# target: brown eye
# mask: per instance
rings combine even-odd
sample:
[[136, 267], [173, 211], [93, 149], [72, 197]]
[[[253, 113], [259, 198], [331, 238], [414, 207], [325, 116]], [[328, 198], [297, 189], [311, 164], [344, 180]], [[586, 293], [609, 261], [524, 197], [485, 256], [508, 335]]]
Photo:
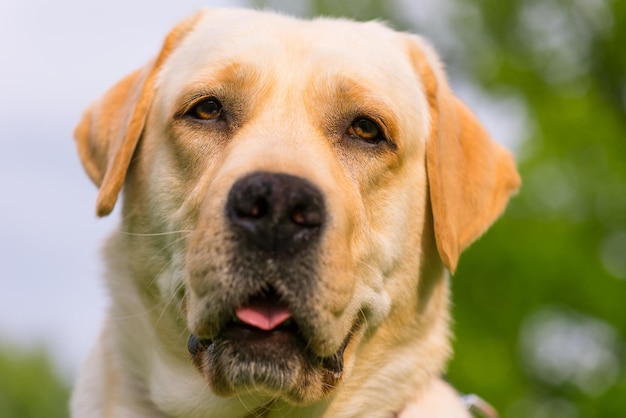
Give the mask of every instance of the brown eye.
[[371, 120], [367, 118], [357, 118], [351, 125], [348, 130], [348, 134], [354, 137], [357, 137], [362, 140], [372, 144], [376, 144], [385, 139], [379, 127], [376, 123]]
[[200, 101], [197, 103], [189, 110], [188, 115], [195, 119], [202, 120], [214, 120], [219, 118], [222, 112], [222, 105], [217, 99], [213, 98], [209, 98]]

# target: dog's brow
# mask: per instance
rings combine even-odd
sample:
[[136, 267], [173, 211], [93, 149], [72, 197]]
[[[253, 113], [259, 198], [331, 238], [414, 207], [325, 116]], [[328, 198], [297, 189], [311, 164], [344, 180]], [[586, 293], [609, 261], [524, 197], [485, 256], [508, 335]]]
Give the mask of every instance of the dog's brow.
[[329, 74], [313, 83], [314, 97], [320, 97], [319, 103], [332, 104], [333, 108], [325, 111], [331, 114], [336, 115], [338, 119], [351, 118], [362, 116], [370, 117], [380, 124], [384, 130], [387, 137], [394, 140], [397, 136], [397, 119], [392, 102], [374, 88], [370, 88], [364, 83], [360, 82], [353, 78], [337, 74]]
[[201, 74], [195, 77], [193, 82], [183, 88], [175, 107], [179, 112], [187, 108], [194, 102], [200, 98], [204, 97], [213, 96], [220, 98], [226, 95], [237, 94], [243, 91], [248, 92], [258, 88], [262, 85], [260, 75], [258, 70], [255, 66], [248, 63], [236, 61], [230, 61], [223, 65], [217, 69], [212, 69], [204, 75]]

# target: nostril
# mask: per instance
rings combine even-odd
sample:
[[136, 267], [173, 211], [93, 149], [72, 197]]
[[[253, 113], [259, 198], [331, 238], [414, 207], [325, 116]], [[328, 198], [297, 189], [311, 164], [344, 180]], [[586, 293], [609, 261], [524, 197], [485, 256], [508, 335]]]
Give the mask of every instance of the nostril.
[[264, 217], [268, 214], [269, 206], [267, 200], [260, 197], [256, 199], [249, 202], [244, 200], [239, 202], [239, 204], [235, 208], [235, 212], [238, 217], [243, 218], [259, 219]]
[[294, 207], [291, 213], [290, 220], [295, 224], [302, 227], [317, 227], [321, 225], [323, 221], [321, 211], [315, 208], [311, 208], [300, 205]]
[[295, 207], [291, 214], [291, 218], [292, 222], [298, 225], [305, 225], [305, 218], [304, 213], [302, 207]]
[[250, 216], [254, 218], [258, 218], [262, 217], [266, 215], [268, 211], [268, 204], [266, 200], [264, 199], [259, 199], [261, 198], [257, 199], [250, 213]]

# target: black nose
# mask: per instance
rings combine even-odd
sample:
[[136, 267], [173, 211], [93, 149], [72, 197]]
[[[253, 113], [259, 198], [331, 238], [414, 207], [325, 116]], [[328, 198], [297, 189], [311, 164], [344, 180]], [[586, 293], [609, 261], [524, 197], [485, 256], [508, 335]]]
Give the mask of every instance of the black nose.
[[303, 178], [285, 174], [265, 172], [256, 172], [240, 179], [233, 185], [229, 193], [226, 210], [233, 229], [241, 232], [243, 238], [260, 249], [274, 253], [285, 253], [292, 254], [311, 244], [319, 234], [325, 219], [325, 211], [323, 197], [318, 188]]

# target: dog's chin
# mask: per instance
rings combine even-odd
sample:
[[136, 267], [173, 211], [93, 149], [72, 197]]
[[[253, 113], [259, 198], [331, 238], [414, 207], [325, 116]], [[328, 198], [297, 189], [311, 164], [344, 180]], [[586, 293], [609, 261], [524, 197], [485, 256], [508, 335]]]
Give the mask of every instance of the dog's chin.
[[305, 341], [301, 336], [295, 323], [290, 322], [270, 331], [265, 331], [236, 322], [231, 322], [224, 327], [217, 338], [210, 340], [202, 340], [191, 334], [188, 344], [188, 348], [192, 361], [207, 381], [215, 394], [226, 397], [247, 393], [259, 393], [273, 397], [279, 397], [295, 405], [307, 404], [324, 398], [340, 381], [343, 373], [344, 351], [349, 341], [349, 336], [335, 354], [329, 357], [319, 357], [309, 350]]

